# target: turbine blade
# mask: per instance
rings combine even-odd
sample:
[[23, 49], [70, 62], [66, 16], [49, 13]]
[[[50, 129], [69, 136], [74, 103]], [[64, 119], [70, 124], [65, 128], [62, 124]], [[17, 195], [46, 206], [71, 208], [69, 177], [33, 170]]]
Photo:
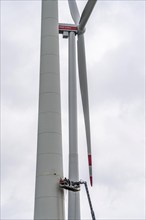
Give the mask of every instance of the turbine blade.
[[90, 128], [89, 110], [88, 95], [87, 77], [86, 68], [86, 63], [85, 50], [84, 39], [84, 35], [82, 34], [80, 35], [78, 35], [78, 45], [77, 43], [78, 51], [78, 59], [79, 77], [80, 85], [82, 101], [83, 106], [84, 118], [85, 123], [86, 137], [87, 143], [88, 159], [89, 171], [90, 179], [90, 183], [92, 187], [92, 162], [91, 149], [91, 145]]
[[88, 0], [88, 1], [82, 13], [79, 23], [79, 31], [83, 31], [88, 20], [95, 5], [97, 1], [98, 0]]
[[72, 18], [73, 18], [75, 24], [78, 24], [80, 19], [80, 16], [77, 5], [76, 0], [68, 0], [70, 10]]

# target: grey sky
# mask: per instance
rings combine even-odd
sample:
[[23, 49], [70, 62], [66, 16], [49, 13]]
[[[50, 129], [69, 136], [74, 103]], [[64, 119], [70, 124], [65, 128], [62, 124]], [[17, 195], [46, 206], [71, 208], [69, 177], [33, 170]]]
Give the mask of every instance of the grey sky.
[[[87, 26], [85, 35], [89, 90], [89, 95], [91, 122], [91, 127], [93, 162], [93, 186], [90, 190], [94, 208], [97, 218], [102, 219], [133, 219], [145, 219], [145, 137], [144, 133], [145, 127], [145, 86], [144, 82], [145, 74], [145, 1], [98, 1]], [[2, 25], [1, 40], [1, 87], [2, 97], [1, 101], [2, 105], [2, 167], [1, 171], [2, 183], [2, 208], [1, 219], [32, 219], [33, 215], [36, 159], [38, 99], [39, 78], [41, 6], [41, 1], [22, 1], [1, 1], [1, 21]], [[64, 155], [64, 175], [68, 177], [68, 98], [67, 94], [68, 84], [67, 48], [68, 42], [60, 36], [60, 60], [62, 115], [63, 149]], [[80, 178], [88, 181], [88, 174], [86, 144], [83, 118], [79, 86], [78, 87], [78, 122]], [[72, 23], [67, 1], [59, 1], [59, 22], [65, 22]], [[82, 219], [91, 219], [88, 205], [84, 188], [81, 191], [81, 201]], [[86, 1], [78, 1], [79, 9], [81, 13]], [[67, 192], [65, 192], [66, 205], [67, 203]]]

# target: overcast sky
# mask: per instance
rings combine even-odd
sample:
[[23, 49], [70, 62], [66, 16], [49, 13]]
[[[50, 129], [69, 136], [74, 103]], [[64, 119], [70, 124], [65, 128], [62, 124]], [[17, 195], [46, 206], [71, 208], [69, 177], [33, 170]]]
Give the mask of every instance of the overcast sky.
[[[93, 171], [94, 185], [90, 190], [91, 196], [96, 217], [99, 219], [108, 219], [140, 220], [145, 219], [145, 138], [144, 132], [145, 128], [145, 40], [145, 1], [127, 0], [120, 1], [100, 0], [97, 3], [90, 19], [87, 25], [85, 34], [90, 110], [93, 163]], [[2, 208], [1, 219], [19, 219], [33, 219], [35, 179], [37, 138], [37, 125], [39, 81], [40, 43], [41, 1], [37, 0], [16, 1], [1, 0], [1, 22], [2, 26], [1, 37], [1, 88], [2, 96], [1, 100], [2, 112], [2, 145], [1, 152], [2, 170], [1, 168], [2, 197], [1, 204]], [[60, 35], [60, 63], [61, 85], [62, 117], [63, 146], [64, 158], [64, 175], [68, 176], [68, 124], [68, 47], [68, 40], [64, 39]], [[78, 138], [79, 152], [80, 178], [89, 182], [87, 160], [86, 143], [84, 125], [79, 86], [78, 87]], [[70, 15], [67, 0], [63, 1], [59, 0], [59, 22], [73, 23]], [[91, 220], [90, 212], [84, 188], [81, 191], [81, 203], [82, 219]], [[79, 10], [82, 11], [86, 1], [78, 1]], [[66, 206], [67, 204], [67, 192], [65, 192]]]

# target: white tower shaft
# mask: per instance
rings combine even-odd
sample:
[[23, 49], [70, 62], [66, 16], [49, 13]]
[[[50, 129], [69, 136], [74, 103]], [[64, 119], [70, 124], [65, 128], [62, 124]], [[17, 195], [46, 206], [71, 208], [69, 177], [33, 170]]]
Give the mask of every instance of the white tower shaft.
[[41, 36], [41, 49], [40, 72], [40, 80], [39, 103], [38, 135], [37, 158], [36, 182], [35, 201], [34, 219], [45, 219], [45, 220], [49, 219], [53, 220], [54, 219], [60, 220], [64, 219], [64, 198], [63, 191], [59, 189], [58, 183], [61, 176], [62, 178], [63, 176], [62, 144], [61, 127], [61, 116], [60, 93], [60, 84], [59, 61], [59, 50], [58, 27], [58, 0], [42, 0], [42, 13]]
[[[76, 59], [75, 40], [75, 34], [74, 32], [70, 32], [69, 37], [69, 179], [74, 181], [78, 181], [79, 179], [78, 160], [78, 156], [77, 137], [77, 103], [76, 84]], [[68, 219], [71, 220], [80, 220], [80, 203], [79, 192], [73, 192], [69, 191], [68, 210]]]

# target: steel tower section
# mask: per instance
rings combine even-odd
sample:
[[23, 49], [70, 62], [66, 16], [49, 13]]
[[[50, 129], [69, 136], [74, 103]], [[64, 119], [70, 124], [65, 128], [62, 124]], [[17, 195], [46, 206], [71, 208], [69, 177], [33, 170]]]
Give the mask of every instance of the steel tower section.
[[38, 129], [37, 159], [36, 179], [35, 198], [34, 219], [44, 220], [55, 219], [60, 220], [65, 219], [64, 214], [64, 197], [63, 190], [60, 190], [58, 184], [60, 177], [63, 177], [63, 169], [62, 146], [61, 117], [60, 89], [59, 57], [59, 49], [58, 26], [58, 0], [42, 0], [42, 8], [41, 31], [41, 48], [40, 71], [40, 77], [39, 100], [39, 106]]
[[[78, 159], [78, 155], [77, 136], [77, 99], [76, 80], [76, 54], [75, 37], [75, 33], [70, 31], [69, 36], [69, 179], [75, 181], [79, 181], [79, 176]], [[80, 220], [80, 197], [79, 192], [73, 192], [69, 191], [68, 208], [68, 219], [71, 220]]]

